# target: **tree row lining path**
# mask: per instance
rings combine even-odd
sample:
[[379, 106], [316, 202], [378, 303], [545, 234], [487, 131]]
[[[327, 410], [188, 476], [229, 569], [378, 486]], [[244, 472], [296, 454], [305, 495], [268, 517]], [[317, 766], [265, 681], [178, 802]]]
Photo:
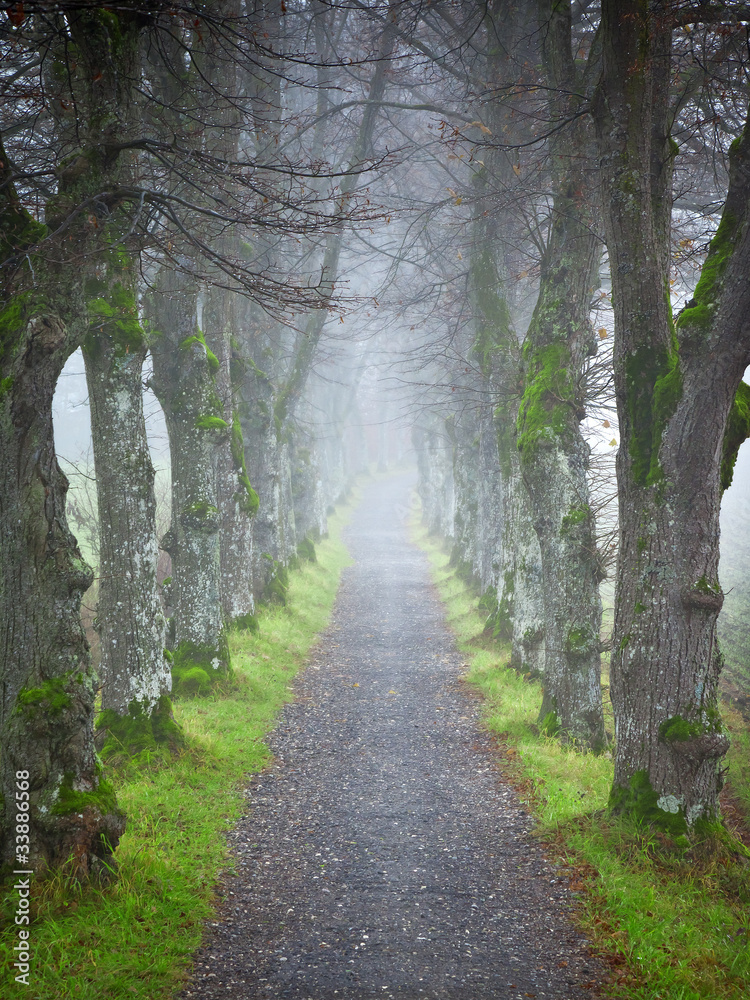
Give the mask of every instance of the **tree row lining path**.
[[254, 1000], [288, 997], [315, 1000], [393, 998], [464, 1000], [595, 997], [606, 975], [570, 922], [567, 879], [548, 862], [530, 833], [532, 822], [499, 774], [491, 738], [479, 727], [476, 702], [460, 683], [461, 660], [430, 579], [426, 555], [408, 541], [407, 523], [412, 477], [401, 475], [369, 484], [344, 538], [357, 564], [345, 570], [331, 623], [297, 686], [297, 700], [286, 708], [270, 741], [276, 764], [252, 782], [249, 811], [231, 836], [238, 874], [227, 879], [218, 917], [196, 959], [194, 976], [183, 998]]

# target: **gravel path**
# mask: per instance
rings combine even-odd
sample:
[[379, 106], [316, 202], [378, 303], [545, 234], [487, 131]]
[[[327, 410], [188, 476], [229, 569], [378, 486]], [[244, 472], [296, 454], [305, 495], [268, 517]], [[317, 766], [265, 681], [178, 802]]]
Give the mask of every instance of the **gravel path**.
[[185, 998], [372, 1000], [377, 997], [443, 1000], [595, 997], [605, 974], [567, 918], [567, 879], [548, 862], [530, 833], [532, 825], [511, 788], [501, 783], [491, 739], [478, 726], [476, 703], [459, 682], [461, 662], [430, 580], [426, 556], [408, 542], [404, 516], [409, 504], [411, 477], [400, 476], [369, 484], [345, 537], [356, 564], [345, 571], [331, 624], [297, 686], [298, 699], [285, 710], [270, 742], [277, 762], [250, 787], [251, 808], [231, 836], [239, 875], [224, 882], [224, 902], [201, 950]]

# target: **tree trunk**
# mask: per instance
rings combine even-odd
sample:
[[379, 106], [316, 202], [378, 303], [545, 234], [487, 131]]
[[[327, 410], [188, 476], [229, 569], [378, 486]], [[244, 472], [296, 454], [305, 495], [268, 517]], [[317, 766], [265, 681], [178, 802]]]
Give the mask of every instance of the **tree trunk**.
[[599, 243], [595, 230], [594, 193], [581, 153], [591, 143], [582, 118], [574, 119], [583, 89], [572, 59], [570, 4], [540, 5], [545, 29], [543, 48], [553, 95], [549, 103], [552, 120], [566, 122], [551, 140], [554, 194], [550, 234], [543, 259], [539, 295], [524, 344], [525, 387], [518, 418], [518, 444], [523, 477], [529, 493], [542, 556], [546, 636], [544, 690], [540, 721], [549, 732], [557, 730], [598, 751], [605, 742], [600, 680], [601, 574], [586, 475], [589, 450], [578, 425], [585, 414], [583, 364], [597, 349], [589, 317], [592, 292], [598, 281]]
[[[258, 499], [258, 508], [252, 520], [252, 588], [255, 603], [264, 600], [282, 568], [286, 552], [284, 537], [284, 518], [282, 514], [281, 465], [282, 454], [273, 417], [274, 391], [272, 380], [255, 362], [254, 355], [262, 356], [259, 331], [254, 322], [258, 318], [251, 306], [243, 302], [244, 320], [241, 325], [240, 338], [243, 353], [249, 359], [238, 387], [239, 400], [237, 406], [247, 465]], [[283, 572], [278, 587], [283, 587]]]
[[197, 290], [191, 277], [167, 270], [161, 274], [159, 285], [149, 296], [149, 310], [153, 328], [158, 331], [152, 349], [154, 368], [153, 388], [164, 412], [170, 444], [172, 479], [172, 523], [161, 545], [172, 558], [171, 604], [174, 609], [173, 677], [175, 694], [204, 692], [230, 669], [220, 594], [220, 515], [214, 458], [217, 448], [227, 444], [231, 436], [231, 426], [225, 417], [215, 378], [220, 363], [207, 347], [197, 324]]
[[121, 718], [129, 714], [148, 718], [171, 689], [170, 666], [164, 655], [165, 623], [157, 588], [156, 571], [158, 555], [154, 477], [144, 422], [142, 372], [147, 346], [137, 315], [130, 271], [116, 275], [109, 288], [98, 287], [88, 306], [92, 324], [84, 347], [96, 476], [100, 539], [100, 581], [97, 613], [101, 643], [102, 709]]
[[[326, 531], [326, 521], [325, 504], [318, 452], [318, 445], [312, 427], [309, 423], [304, 431], [298, 426], [294, 439], [290, 446], [290, 462], [296, 542], [298, 551], [302, 543], [317, 542]], [[308, 418], [310, 409], [306, 407]], [[309, 553], [309, 545], [305, 546]]]
[[592, 342], [588, 311], [591, 292], [595, 242], [580, 226], [572, 236], [576, 207], [567, 199], [556, 199], [553, 232], [543, 269], [540, 295], [524, 346], [526, 389], [519, 411], [518, 442], [522, 474], [531, 500], [533, 521], [542, 556], [545, 635], [544, 698], [539, 719], [549, 731], [558, 729], [589, 747], [600, 749], [605, 741], [600, 684], [600, 644], [601, 606], [599, 588], [601, 577], [593, 513], [590, 506], [586, 473], [589, 449], [578, 429], [584, 406], [580, 396], [581, 372], [587, 344]]
[[[225, 436], [219, 441], [215, 454], [215, 463], [220, 525], [220, 592], [223, 617], [228, 624], [249, 625], [255, 609], [253, 590], [253, 517], [258, 508], [258, 496], [251, 484], [247, 471], [244, 440], [240, 417], [234, 401], [235, 384], [232, 375], [232, 342], [234, 321], [232, 294], [220, 287], [212, 286], [206, 289], [203, 313], [203, 323], [207, 345], [217, 359], [219, 365], [215, 378], [224, 418], [231, 429], [229, 439]], [[235, 378], [241, 380], [241, 371]]]
[[605, 209], [615, 311], [615, 382], [621, 438], [616, 467], [620, 494], [620, 536], [612, 662], [612, 689], [617, 745], [611, 805], [615, 811], [661, 826], [677, 836], [697, 825], [711, 824], [719, 813], [720, 762], [728, 746], [716, 705], [721, 658], [716, 639], [716, 621], [723, 599], [718, 580], [719, 501], [738, 448], [748, 431], [748, 389], [739, 383], [750, 358], [750, 229], [750, 125], [731, 148], [729, 190], [722, 219], [691, 301], [673, 325], [668, 290], [672, 147], [669, 136], [670, 23], [637, 2], [603, 3], [604, 74], [595, 109], [602, 161]]
[[[33, 268], [19, 265], [7, 271], [1, 316], [3, 338], [0, 356], [0, 541], [0, 635], [2, 639], [2, 703], [0, 707], [0, 753], [3, 801], [2, 862], [10, 867], [42, 871], [71, 864], [72, 874], [83, 877], [111, 855], [126, 825], [110, 784], [102, 780], [94, 746], [94, 701], [97, 685], [80, 616], [82, 594], [89, 587], [93, 576], [68, 528], [64, 510], [68, 483], [55, 458], [51, 404], [58, 377], [83, 325], [68, 330], [59, 316], [48, 311], [59, 287], [65, 287], [70, 311], [84, 313], [81, 283], [68, 270], [49, 271], [42, 260], [33, 258]], [[0, 148], [2, 174], [0, 223], [4, 246], [23, 251], [20, 260], [28, 260], [33, 252], [25, 250], [46, 234], [20, 206], [12, 183], [4, 151]], [[27, 803], [28, 821], [19, 827], [18, 815]]]
[[452, 442], [445, 428], [445, 420], [427, 410], [413, 427], [413, 442], [417, 455], [418, 477], [418, 491], [423, 507], [422, 519], [430, 534], [438, 535], [453, 543], [455, 507], [452, 450]]
[[[471, 354], [478, 369], [476, 395], [480, 401], [478, 494], [482, 549], [483, 602], [490, 612], [485, 629], [511, 645], [511, 664], [520, 671], [536, 676], [541, 675], [544, 653], [544, 636], [539, 545], [530, 518], [528, 496], [521, 475], [516, 440], [520, 364], [518, 336], [514, 323], [510, 275], [516, 270], [512, 247], [527, 238], [521, 222], [513, 213], [518, 178], [507, 150], [489, 146], [474, 173], [473, 238], [469, 276], [474, 341]], [[525, 32], [528, 12], [503, 0], [497, 0], [483, 9], [487, 44], [486, 78], [500, 94], [511, 80], [523, 73], [523, 48], [519, 42]], [[491, 134], [521, 140], [516, 119], [504, 101], [491, 99], [478, 112]]]
[[[65, 500], [68, 484], [55, 458], [51, 407], [56, 382], [74, 343], [59, 318], [36, 308], [29, 294], [22, 304], [6, 306], [4, 319], [17, 312], [3, 352], [0, 404], [0, 460], [2, 495], [0, 634], [2, 638], [3, 685], [2, 716], [0, 720], [3, 800], [2, 861], [12, 867], [41, 871], [72, 863], [72, 874], [84, 876], [110, 856], [125, 827], [124, 815], [118, 810], [113, 789], [101, 776], [93, 739], [94, 701], [97, 685], [80, 617], [81, 598], [93, 579], [65, 522]], [[28, 789], [29, 825], [17, 838], [17, 813], [23, 809], [21, 789]]]
[[[51, 231], [67, 224], [64, 238], [37, 255], [32, 248], [46, 233], [20, 206], [5, 151], [0, 146], [0, 253], [5, 262], [2, 291], [0, 366], [0, 536], [0, 635], [2, 639], [2, 702], [0, 712], [0, 771], [3, 797], [2, 860], [13, 868], [65, 868], [83, 878], [110, 857], [126, 825], [112, 786], [103, 779], [95, 751], [93, 724], [96, 683], [80, 616], [81, 597], [92, 577], [68, 528], [65, 515], [66, 480], [57, 464], [53, 443], [52, 400], [60, 370], [86, 330], [86, 294], [79, 265], [80, 260], [106, 261], [112, 250], [110, 228], [93, 225], [79, 206], [98, 204], [116, 226], [122, 218], [132, 222], [127, 201], [110, 196], [120, 183], [121, 143], [131, 123], [132, 91], [142, 21], [137, 13], [123, 12], [100, 18], [97, 11], [69, 11], [64, 53], [48, 51], [49, 39], [41, 42], [43, 61], [54, 67], [60, 54], [66, 71], [46, 81], [57, 142], [67, 155], [59, 161], [57, 194], [46, 202], [45, 215]], [[28, 824], [17, 820], [27, 802]]]
[[455, 501], [454, 534], [451, 561], [457, 568], [458, 575], [467, 583], [479, 585], [480, 546], [479, 503], [478, 492], [480, 465], [479, 430], [475, 405], [466, 403], [459, 411], [449, 426], [452, 433], [453, 480]]
[[489, 622], [494, 631], [511, 642], [511, 667], [536, 679], [543, 678], [546, 658], [545, 643], [544, 591], [541, 553], [537, 534], [534, 528], [531, 503], [522, 475], [516, 440], [517, 400], [498, 407], [497, 434], [500, 462], [501, 532], [496, 579], [496, 609]]

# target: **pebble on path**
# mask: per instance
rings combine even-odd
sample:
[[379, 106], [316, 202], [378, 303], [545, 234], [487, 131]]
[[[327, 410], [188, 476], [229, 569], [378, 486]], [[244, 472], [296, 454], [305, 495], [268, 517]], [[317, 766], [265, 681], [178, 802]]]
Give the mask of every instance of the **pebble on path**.
[[409, 542], [406, 521], [412, 480], [408, 474], [369, 483], [344, 537], [356, 564], [345, 570], [331, 623], [296, 686], [297, 700], [286, 707], [270, 740], [276, 763], [254, 779], [248, 791], [249, 810], [229, 837], [238, 873], [223, 879], [223, 900], [196, 956], [192, 978], [181, 995], [186, 1000], [367, 1000], [397, 998], [416, 1000], [571, 1000], [596, 997], [607, 975], [571, 922], [569, 880], [549, 862], [531, 834], [532, 821], [499, 774], [492, 740], [479, 724], [475, 701], [460, 684], [461, 659], [431, 582], [426, 556]]

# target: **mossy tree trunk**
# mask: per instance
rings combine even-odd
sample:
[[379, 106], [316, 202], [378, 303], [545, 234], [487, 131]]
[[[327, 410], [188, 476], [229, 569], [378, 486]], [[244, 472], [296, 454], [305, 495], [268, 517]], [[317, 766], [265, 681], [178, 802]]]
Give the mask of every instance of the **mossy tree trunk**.
[[102, 709], [119, 717], [135, 714], [148, 726], [152, 711], [165, 711], [163, 699], [171, 690], [170, 668], [164, 654], [165, 622], [157, 587], [156, 572], [158, 556], [154, 478], [143, 413], [143, 366], [148, 348], [137, 314], [134, 268], [121, 251], [116, 263], [99, 269], [99, 277], [90, 277], [86, 284], [91, 325], [83, 346], [90, 405], [98, 505], [100, 543], [99, 596], [97, 615], [101, 646]]
[[290, 444], [291, 486], [292, 490], [297, 548], [311, 541], [317, 541], [326, 530], [326, 505], [324, 495], [324, 486], [321, 474], [318, 443], [315, 436], [314, 420], [315, 416], [306, 398], [301, 409], [303, 419], [298, 421], [294, 437]]
[[266, 372], [262, 366], [275, 363], [274, 342], [282, 330], [251, 302], [244, 300], [238, 303], [237, 335], [239, 344], [239, 356], [235, 363], [239, 375], [236, 381], [237, 408], [247, 465], [258, 500], [258, 507], [252, 521], [252, 586], [255, 603], [265, 600], [274, 586], [279, 598], [283, 597], [284, 566], [296, 542], [288, 537], [293, 527], [289, 519], [294, 513], [285, 509], [283, 499], [287, 493], [284, 482], [288, 474], [284, 448], [274, 418], [276, 372]]
[[421, 414], [413, 429], [413, 443], [417, 457], [418, 479], [418, 491], [422, 504], [422, 519], [430, 534], [439, 535], [452, 543], [454, 533], [455, 499], [453, 472], [453, 448], [451, 435], [446, 428], [446, 419], [438, 414], [428, 410]]
[[594, 520], [586, 478], [589, 450], [579, 428], [584, 414], [584, 362], [597, 350], [590, 319], [590, 303], [598, 277], [600, 246], [596, 231], [595, 190], [582, 151], [592, 147], [592, 135], [579, 111], [585, 85], [576, 72], [572, 54], [570, 3], [543, 3], [540, 8], [544, 31], [543, 53], [552, 91], [549, 105], [553, 121], [568, 122], [550, 138], [553, 188], [552, 218], [541, 270], [540, 291], [523, 347], [524, 391], [518, 414], [518, 446], [523, 477], [530, 497], [542, 557], [545, 633], [544, 697], [539, 720], [550, 730], [556, 730], [593, 749], [601, 749], [605, 741], [600, 679], [601, 579]]
[[488, 392], [478, 405], [478, 460], [479, 474], [476, 486], [477, 498], [477, 514], [480, 542], [478, 556], [477, 571], [482, 591], [496, 585], [499, 566], [499, 551], [501, 543], [502, 513], [502, 504], [498, 445], [494, 417], [494, 409]]
[[148, 313], [154, 333], [152, 349], [154, 370], [153, 387], [165, 414], [170, 446], [172, 478], [171, 525], [161, 544], [172, 558], [171, 604], [173, 608], [173, 677], [175, 694], [203, 691], [228, 672], [230, 665], [221, 600], [220, 514], [215, 459], [217, 449], [230, 445], [232, 426], [225, 418], [224, 407], [215, 382], [220, 362], [207, 347], [197, 322], [197, 286], [190, 275], [164, 270], [148, 299]]
[[[118, 191], [121, 118], [130, 106], [138, 39], [142, 22], [137, 12], [116, 14], [93, 8], [67, 14], [65, 48], [67, 73], [49, 84], [50, 105], [58, 116], [53, 125], [66, 155], [60, 166], [57, 193], [46, 204], [46, 219], [52, 231], [66, 223], [65, 237], [37, 254], [32, 247], [44, 234], [19, 204], [4, 150], [0, 150], [0, 244], [4, 261], [0, 385], [0, 518], [2, 685], [0, 744], [3, 804], [2, 860], [13, 868], [62, 869], [82, 878], [112, 855], [126, 824], [111, 785], [103, 779], [94, 746], [94, 700], [97, 686], [80, 617], [81, 598], [92, 577], [68, 528], [65, 513], [67, 482], [55, 458], [51, 406], [56, 383], [64, 363], [88, 329], [87, 300], [80, 260], [108, 260], [112, 244], [94, 216], [78, 211], [80, 205], [97, 203], [110, 214], [130, 210]], [[18, 833], [18, 776], [27, 782], [28, 830]]]
[[[89, 324], [83, 346], [90, 403], [100, 533], [100, 575], [98, 617], [101, 642], [102, 704], [112, 734], [122, 718], [130, 713], [129, 729], [137, 717], [146, 737], [151, 731], [151, 713], [171, 714], [167, 696], [171, 686], [169, 667], [164, 655], [165, 624], [156, 582], [157, 551], [154, 476], [144, 422], [142, 372], [148, 344], [139, 320], [137, 302], [138, 248], [132, 211], [119, 205], [116, 196], [99, 223], [102, 252], [84, 260], [84, 286]], [[97, 77], [103, 46], [118, 56], [111, 97], [96, 110], [94, 126], [103, 145], [102, 155], [111, 188], [126, 188], [136, 183], [137, 167], [133, 153], [127, 150], [127, 140], [137, 138], [141, 112], [135, 87], [141, 66], [135, 37], [116, 33], [118, 21], [104, 11], [83, 18], [73, 35]], [[60, 125], [69, 142], [74, 142], [75, 125], [62, 115]], [[126, 149], [115, 160], [108, 149], [120, 142]], [[110, 40], [101, 37], [105, 23], [115, 32]]]
[[482, 530], [479, 520], [479, 502], [478, 489], [480, 473], [480, 458], [478, 414], [475, 401], [466, 399], [463, 404], [457, 399], [458, 410], [453, 421], [448, 424], [451, 436], [455, 506], [453, 541], [451, 563], [457, 567], [458, 575], [467, 582], [478, 586], [480, 582], [481, 547], [482, 541], [481, 536]]
[[[65, 361], [75, 346], [75, 334], [29, 290], [21, 305], [5, 305], [3, 321], [13, 323], [4, 330], [0, 402], [0, 460], [2, 499], [0, 633], [2, 637], [2, 703], [0, 733], [3, 802], [2, 861], [13, 868], [54, 869], [72, 861], [73, 874], [84, 876], [110, 855], [125, 827], [111, 787], [101, 778], [94, 745], [94, 701], [97, 684], [80, 618], [81, 597], [92, 581], [92, 572], [83, 560], [65, 519], [67, 482], [55, 458], [51, 408], [55, 386]], [[17, 776], [28, 780], [29, 821], [17, 841]], [[42, 263], [34, 261], [38, 282]], [[48, 275], [51, 283], [64, 275]]]
[[720, 762], [728, 746], [717, 709], [717, 687], [722, 661], [716, 639], [716, 621], [723, 599], [718, 580], [720, 494], [729, 481], [736, 452], [749, 430], [748, 388], [740, 382], [750, 358], [750, 124], [731, 147], [729, 188], [720, 226], [711, 244], [694, 297], [673, 324], [669, 298], [671, 179], [674, 150], [669, 133], [670, 21], [636, 0], [603, 4], [604, 73], [595, 108], [605, 199], [605, 215], [615, 310], [615, 383], [621, 436], [616, 468], [620, 495], [620, 538], [611, 678], [617, 745], [611, 805], [615, 811], [665, 827], [677, 835], [719, 816]]
[[255, 609], [253, 590], [253, 518], [259, 508], [258, 496], [249, 479], [242, 426], [235, 398], [236, 384], [244, 376], [244, 368], [232, 361], [236, 306], [235, 295], [220, 287], [211, 285], [205, 292], [203, 310], [203, 323], [207, 345], [217, 359], [219, 366], [215, 375], [217, 391], [221, 401], [223, 418], [230, 427], [230, 435], [219, 440], [214, 459], [215, 463], [220, 526], [220, 592], [222, 610], [226, 623], [248, 624]]
[[[164, 410], [170, 445], [172, 480], [171, 526], [161, 544], [173, 559], [169, 598], [172, 609], [173, 678], [175, 694], [201, 692], [228, 673], [230, 666], [222, 599], [221, 538], [225, 515], [232, 531], [232, 508], [241, 502], [252, 503], [251, 490], [238, 489], [244, 469], [240, 428], [235, 423], [228, 376], [230, 357], [227, 303], [219, 289], [206, 289], [202, 303], [212, 343], [220, 353], [215, 354], [198, 324], [199, 293], [204, 286], [199, 246], [187, 235], [178, 251], [176, 268], [164, 267], [147, 299], [148, 318], [154, 333], [152, 347], [154, 369], [153, 388]], [[159, 49], [152, 49], [150, 71], [158, 86], [166, 111], [166, 122], [199, 156], [205, 153], [232, 162], [238, 130], [234, 63], [217, 32], [188, 32], [183, 36], [170, 31]], [[231, 237], [210, 231], [208, 221], [196, 223], [196, 240], [212, 242], [219, 253], [231, 254]], [[185, 178], [173, 178], [174, 192], [191, 200], [197, 195]], [[232, 2], [216, 4], [219, 19], [232, 14]], [[206, 121], [194, 113], [195, 101], [207, 114]], [[175, 70], [185, 65], [185, 53], [189, 49], [190, 61], [183, 74]], [[227, 175], [227, 203], [231, 203], [232, 185]]]
[[[480, 446], [483, 459], [481, 467], [486, 497], [483, 509], [496, 519], [494, 525], [482, 527], [491, 561], [493, 600], [486, 599], [490, 613], [487, 624], [495, 636], [511, 643], [511, 662], [516, 669], [537, 676], [542, 673], [544, 656], [543, 598], [541, 584], [541, 557], [531, 518], [529, 498], [521, 474], [516, 438], [520, 375], [519, 337], [514, 324], [512, 296], [513, 245], [524, 239], [512, 210], [520, 181], [508, 151], [491, 146], [483, 154], [483, 165], [474, 172], [473, 240], [469, 276], [474, 335], [472, 356], [482, 380], [478, 394], [481, 401]], [[487, 5], [484, 22], [487, 40], [486, 77], [498, 93], [504, 93], [509, 83], [524, 72], [521, 39], [525, 37], [528, 11], [502, 0]], [[482, 118], [491, 134], [520, 140], [518, 121], [511, 107], [499, 100], [490, 100], [482, 111]]]
[[[249, 481], [241, 423], [236, 409], [235, 393], [242, 376], [242, 367], [234, 364], [238, 303], [238, 295], [225, 287], [226, 276], [218, 267], [213, 275], [215, 282], [204, 288], [202, 307], [202, 325], [207, 347], [219, 364], [213, 375], [222, 410], [221, 415], [229, 427], [229, 434], [217, 435], [215, 441], [214, 466], [219, 517], [220, 563], [220, 595], [223, 615], [226, 623], [251, 624], [254, 608], [252, 583], [253, 549], [252, 518], [258, 506], [258, 497]], [[239, 66], [235, 54], [226, 50], [226, 40], [212, 31], [195, 50], [193, 58], [198, 71], [195, 76], [194, 89], [211, 111], [209, 127], [201, 130], [200, 139], [204, 149], [227, 164], [237, 163], [239, 156], [239, 138], [242, 125], [240, 103]], [[229, 261], [238, 256], [239, 240], [230, 228], [211, 240], [213, 249]], [[221, 0], [216, 6], [215, 15], [221, 18], [236, 17], [239, 6], [235, 0]], [[227, 200], [238, 197], [236, 187], [227, 175], [225, 194]], [[255, 10], [259, 31], [264, 27], [263, 11]]]
[[511, 664], [516, 670], [537, 679], [544, 677], [546, 632], [545, 627], [542, 560], [538, 536], [534, 529], [531, 500], [522, 476], [513, 417], [517, 414], [518, 399], [512, 405], [499, 405], [495, 423], [500, 459], [501, 531], [497, 580], [497, 606], [490, 622], [491, 628], [511, 641]]

